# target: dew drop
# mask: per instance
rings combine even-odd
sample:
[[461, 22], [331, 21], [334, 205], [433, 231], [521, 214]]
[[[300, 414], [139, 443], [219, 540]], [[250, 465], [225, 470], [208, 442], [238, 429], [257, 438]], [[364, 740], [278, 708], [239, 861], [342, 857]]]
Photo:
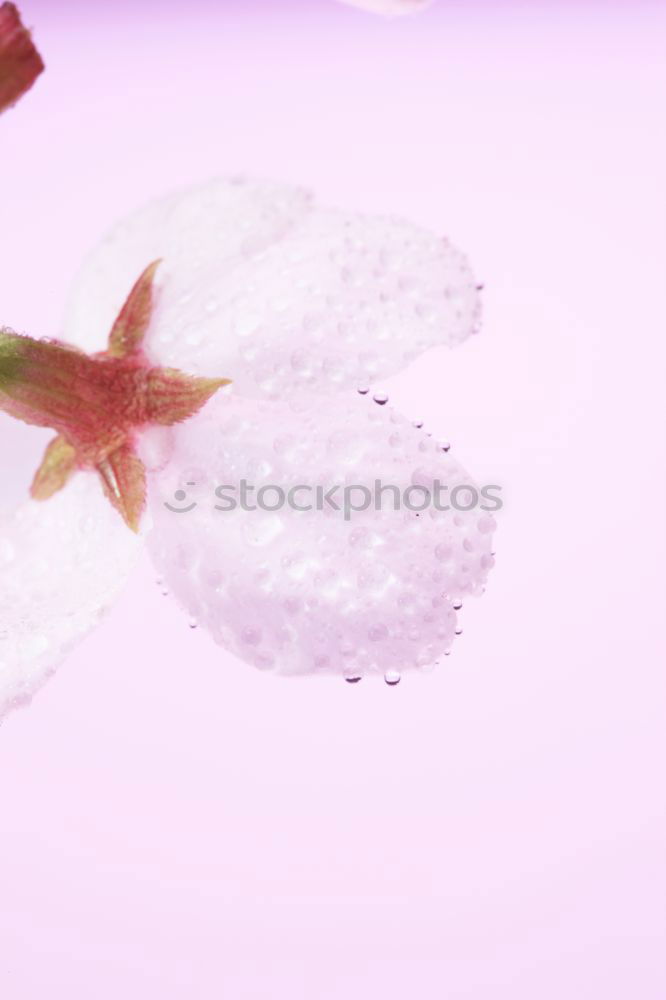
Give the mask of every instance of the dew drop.
[[361, 395], [367, 395], [369, 391], [369, 387], [364, 386], [357, 388], [357, 392]]
[[383, 406], [387, 403], [389, 398], [388, 394], [384, 393], [376, 393], [373, 397], [374, 402], [378, 404]]
[[249, 645], [258, 645], [261, 641], [262, 636], [260, 630], [254, 627], [248, 626], [243, 629], [241, 633], [241, 638], [243, 642]]
[[463, 631], [462, 627], [458, 626], [455, 630], [455, 635], [459, 636], [460, 635], [461, 635]]
[[452, 602], [452, 604], [453, 608], [457, 611], [461, 609], [463, 607], [463, 603], [461, 599], [457, 599]]
[[413, 421], [413, 426], [417, 429], [422, 429], [424, 425], [424, 421], [420, 420], [417, 420]]
[[194, 617], [190, 617], [188, 621], [188, 625], [190, 629], [195, 629], [198, 627], [198, 623], [196, 618]]
[[441, 442], [440, 442], [439, 446], [441, 451], [445, 452], [445, 453], [449, 451], [451, 446], [449, 442], [445, 441]]
[[385, 683], [389, 686], [396, 686], [400, 682], [401, 678], [399, 671], [393, 669], [386, 671], [384, 677]]
[[346, 682], [350, 684], [354, 684], [358, 683], [362, 679], [360, 675], [354, 675], [352, 676], [347, 676], [344, 678]]

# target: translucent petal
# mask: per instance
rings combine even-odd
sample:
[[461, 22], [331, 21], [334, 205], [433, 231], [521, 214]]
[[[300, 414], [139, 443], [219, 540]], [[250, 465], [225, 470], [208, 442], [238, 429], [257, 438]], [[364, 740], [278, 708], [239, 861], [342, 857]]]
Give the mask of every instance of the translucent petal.
[[78, 472], [64, 489], [46, 502], [27, 500], [14, 510], [0, 510], [0, 716], [10, 708], [27, 700], [53, 671], [69, 650], [93, 628], [121, 590], [132, 568], [141, 543], [126, 527], [104, 497], [96, 476]]
[[[222, 286], [236, 270], [242, 269], [273, 242], [280, 239], [308, 210], [311, 196], [303, 189], [267, 182], [251, 182], [238, 178], [208, 182], [147, 204], [113, 228], [86, 260], [72, 290], [65, 320], [63, 338], [89, 351], [105, 350], [110, 331], [131, 287], [151, 261], [162, 258], [155, 287], [163, 286], [163, 306], [169, 311], [181, 309], [181, 314], [205, 312], [207, 303], [197, 299], [198, 290], [212, 271]], [[162, 333], [159, 317], [153, 328]]]
[[340, 2], [372, 12], [389, 16], [395, 16], [413, 13], [425, 9], [433, 0], [340, 0]]
[[130, 283], [152, 257], [162, 256], [154, 318], [146, 343], [155, 362], [206, 375], [231, 377], [236, 393], [278, 399], [298, 392], [337, 391], [380, 379], [404, 368], [416, 355], [437, 344], [456, 345], [476, 329], [479, 316], [478, 290], [465, 259], [444, 240], [409, 223], [388, 218], [350, 214], [310, 208], [303, 194], [275, 186], [218, 181], [148, 208], [116, 229], [91, 256], [75, 287], [64, 338], [86, 348], [99, 348]]
[[[456, 630], [456, 600], [481, 591], [493, 560], [490, 548], [494, 519], [478, 505], [468, 511], [421, 509], [426, 489], [432, 491], [436, 479], [451, 488], [477, 488], [457, 459], [395, 411], [352, 393], [290, 404], [217, 396], [188, 424], [170, 429], [172, 456], [164, 471], [151, 475], [148, 495], [156, 527], [147, 540], [160, 572], [191, 617], [210, 630], [217, 642], [254, 666], [283, 673], [335, 672], [349, 677], [428, 666], [449, 650]], [[241, 480], [253, 486], [245, 506], [257, 505], [259, 487], [272, 485], [260, 495], [264, 507], [275, 507], [280, 501], [279, 489], [307, 486], [291, 496], [300, 507], [313, 503], [314, 509], [243, 510], [239, 505]], [[341, 488], [332, 498], [342, 508], [336, 512], [327, 502], [317, 509], [317, 485], [327, 491], [336, 484], [356, 487], [348, 496], [348, 517]], [[360, 486], [372, 489], [378, 478], [386, 488], [378, 509], [350, 510], [366, 503]], [[456, 504], [468, 506], [469, 496], [456, 493]], [[401, 492], [401, 509], [395, 510], [395, 488]]]

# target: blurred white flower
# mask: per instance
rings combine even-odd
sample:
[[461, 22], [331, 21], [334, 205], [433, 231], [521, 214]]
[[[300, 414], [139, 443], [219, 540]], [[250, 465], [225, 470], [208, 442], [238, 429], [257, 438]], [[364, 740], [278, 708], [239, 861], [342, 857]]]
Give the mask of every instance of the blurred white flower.
[[417, 12], [422, 10], [429, 6], [432, 0], [340, 0], [342, 3], [375, 13], [382, 14], [388, 16], [398, 16]]

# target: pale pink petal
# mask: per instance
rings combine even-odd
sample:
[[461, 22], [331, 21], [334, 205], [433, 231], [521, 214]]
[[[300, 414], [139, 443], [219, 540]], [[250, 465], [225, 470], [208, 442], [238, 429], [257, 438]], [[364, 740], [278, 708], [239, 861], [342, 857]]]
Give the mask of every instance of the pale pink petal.
[[[123, 523], [104, 497], [95, 476], [81, 473], [76, 475], [64, 489], [46, 502], [27, 500], [13, 510], [0, 504], [0, 716], [9, 709], [28, 700], [54, 670], [70, 649], [94, 627], [125, 584], [139, 550], [140, 541]], [[16, 481], [27, 479], [27, 467]]]
[[[469, 511], [393, 510], [393, 491], [384, 495], [383, 508], [353, 512], [283, 509], [272, 512], [215, 509], [237, 493], [214, 493], [219, 486], [238, 486], [243, 477], [256, 488], [271, 483], [287, 490], [297, 485], [373, 484], [377, 478], [402, 490], [414, 486], [409, 502], [418, 507], [436, 478], [449, 487], [476, 487], [457, 459], [395, 411], [354, 392], [290, 404], [218, 395], [191, 422], [169, 430], [171, 459], [164, 470], [150, 475], [149, 500], [155, 527], [147, 540], [160, 572], [184, 607], [222, 646], [253, 665], [281, 673], [338, 673], [350, 678], [369, 673], [389, 674], [431, 665], [450, 649], [456, 631], [456, 601], [480, 593], [492, 563], [491, 542], [494, 520], [480, 505]], [[300, 507], [312, 502], [312, 492], [293, 495]], [[274, 490], [265, 493], [267, 507], [279, 500]], [[360, 507], [361, 495], [352, 494], [350, 501]]]
[[155, 311], [146, 346], [154, 362], [205, 375], [231, 377], [236, 393], [275, 399], [305, 391], [333, 392], [375, 381], [400, 370], [423, 351], [440, 344], [456, 345], [477, 329], [480, 297], [466, 259], [445, 240], [410, 223], [388, 218], [313, 209], [302, 193], [277, 186], [218, 181], [148, 207], [115, 229], [90, 257], [75, 287], [64, 331], [65, 338], [87, 349], [100, 349], [132, 276], [156, 256], [164, 258], [158, 273]]
[[[181, 319], [189, 315], [195, 320], [201, 315], [211, 317], [209, 300], [201, 301], [201, 286], [210, 282], [211, 270], [223, 288], [237, 271], [244, 271], [273, 243], [280, 240], [309, 211], [310, 195], [302, 189], [268, 182], [252, 182], [237, 178], [213, 181], [174, 193], [144, 206], [114, 227], [85, 261], [72, 290], [65, 320], [63, 338], [89, 352], [106, 349], [108, 336], [130, 288], [147, 265], [160, 257], [163, 261], [157, 272], [155, 317], [150, 329], [157, 338], [164, 332], [160, 316], [165, 310], [170, 324], [174, 310]], [[171, 332], [171, 341], [183, 332], [183, 322]], [[185, 329], [185, 350], [189, 345], [194, 330]], [[220, 334], [219, 325], [215, 330], [205, 329], [205, 337]]]
[[415, 13], [424, 9], [429, 6], [432, 0], [339, 0], [339, 2], [371, 12], [380, 14], [391, 17], [406, 14]]

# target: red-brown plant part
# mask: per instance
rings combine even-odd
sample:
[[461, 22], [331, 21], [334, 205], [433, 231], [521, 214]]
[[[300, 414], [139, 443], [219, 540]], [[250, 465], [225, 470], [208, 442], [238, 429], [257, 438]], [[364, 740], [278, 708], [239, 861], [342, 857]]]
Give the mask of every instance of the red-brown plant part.
[[45, 67], [40, 55], [33, 42], [30, 33], [24, 26], [17, 8], [13, 3], [5, 2], [0, 5], [0, 113], [15, 104], [32, 86]]
[[136, 451], [136, 432], [151, 425], [171, 425], [191, 418], [221, 386], [229, 383], [230, 379], [193, 377], [174, 369], [151, 366], [141, 347], [152, 315], [156, 261], [143, 272], [131, 291], [111, 331], [107, 351], [91, 356], [62, 342], [37, 340], [6, 329], [0, 330], [0, 410], [27, 423], [54, 428], [58, 435], [49, 445], [31, 486], [33, 499], [45, 500], [62, 488], [77, 469], [95, 469], [107, 496], [132, 530], [137, 531], [146, 499], [145, 469]]

